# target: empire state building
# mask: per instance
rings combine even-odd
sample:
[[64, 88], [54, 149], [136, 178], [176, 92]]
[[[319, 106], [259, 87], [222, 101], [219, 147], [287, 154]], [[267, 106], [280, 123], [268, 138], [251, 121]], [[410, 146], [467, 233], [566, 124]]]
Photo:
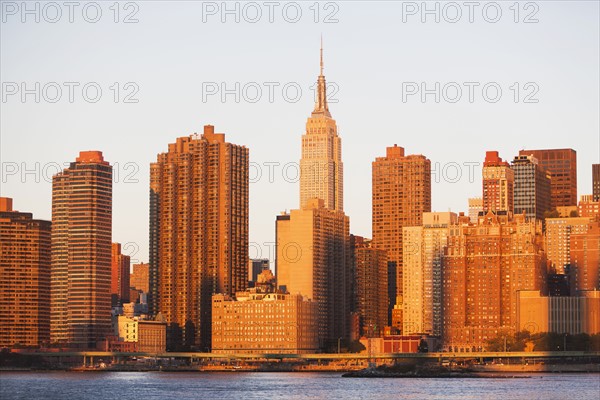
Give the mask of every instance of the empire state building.
[[323, 49], [321, 45], [320, 56], [320, 74], [318, 78], [317, 95], [315, 107], [306, 124], [306, 132], [302, 137], [302, 154], [300, 164], [300, 208], [305, 208], [310, 200], [316, 198], [323, 200], [325, 208], [330, 210], [343, 211], [343, 166], [341, 156], [341, 139], [337, 134], [337, 126], [328, 109], [325, 78], [323, 74]]

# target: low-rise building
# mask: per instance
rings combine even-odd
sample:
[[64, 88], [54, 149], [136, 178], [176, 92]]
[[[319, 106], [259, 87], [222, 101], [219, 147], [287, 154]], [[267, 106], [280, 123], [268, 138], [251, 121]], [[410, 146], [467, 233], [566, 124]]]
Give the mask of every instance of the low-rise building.
[[317, 303], [298, 294], [237, 292], [236, 299], [224, 294], [217, 294], [212, 296], [212, 352], [221, 354], [238, 353], [282, 353], [291, 354], [314, 353], [319, 350], [317, 309]]

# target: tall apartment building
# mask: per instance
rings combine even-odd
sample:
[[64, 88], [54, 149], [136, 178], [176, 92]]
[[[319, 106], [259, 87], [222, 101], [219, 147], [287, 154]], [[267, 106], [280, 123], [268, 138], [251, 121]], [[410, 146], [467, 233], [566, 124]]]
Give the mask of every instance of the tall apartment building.
[[317, 320], [318, 307], [315, 302], [298, 294], [274, 293], [238, 292], [235, 299], [228, 295], [218, 294], [213, 296], [212, 310], [213, 322], [212, 326], [213, 346], [212, 352], [220, 354], [243, 353], [249, 354], [256, 353], [301, 354], [318, 352], [319, 347]]
[[31, 213], [25, 213], [12, 210], [12, 198], [0, 197], [0, 348], [14, 346], [18, 344], [24, 346], [39, 346], [48, 342], [50, 338], [50, 267], [51, 225], [50, 221], [34, 219]]
[[409, 226], [422, 226], [422, 213], [431, 211], [431, 161], [422, 155], [406, 155], [403, 148], [395, 145], [386, 149], [386, 156], [377, 158], [372, 164], [372, 221], [373, 245], [386, 251], [388, 258], [388, 267], [396, 272], [387, 283], [396, 288], [395, 298], [390, 298], [390, 312], [392, 319], [391, 324], [400, 330], [402, 329], [403, 267], [403, 259], [402, 228]]
[[592, 188], [593, 200], [597, 202], [600, 202], [600, 164], [592, 164]]
[[355, 297], [356, 302], [354, 307], [359, 319], [359, 331], [361, 336], [372, 337], [378, 337], [383, 334], [385, 326], [387, 326], [388, 314], [387, 256], [384, 250], [374, 248], [371, 241], [362, 237], [351, 235], [351, 242], [354, 251]]
[[321, 70], [317, 83], [317, 98], [315, 107], [306, 123], [306, 132], [302, 139], [302, 157], [300, 161], [300, 209], [278, 216], [276, 220], [276, 273], [279, 286], [285, 286], [291, 294], [300, 294], [316, 302], [318, 306], [318, 320], [320, 345], [324, 347], [340, 338], [348, 338], [349, 332], [350, 314], [353, 306], [351, 289], [353, 280], [351, 251], [349, 243], [349, 219], [343, 212], [343, 168], [341, 160], [341, 140], [337, 134], [336, 124], [328, 109], [325, 79], [323, 73], [323, 60], [321, 47]]
[[551, 210], [551, 175], [540, 166], [536, 158], [532, 156], [521, 155], [523, 156], [516, 156], [512, 162], [512, 169], [514, 173], [514, 212], [518, 214], [525, 212], [528, 218], [536, 218], [542, 220], [544, 217], [544, 213]]
[[523, 214], [517, 215], [511, 220], [505, 211], [495, 214], [490, 211], [479, 219], [478, 224], [470, 224], [467, 217], [459, 217], [458, 224], [450, 226], [447, 249], [443, 259], [443, 339], [444, 347], [453, 351], [472, 351], [484, 348], [487, 339], [493, 338], [502, 333], [515, 333], [517, 326], [517, 293], [521, 290], [541, 290], [545, 292], [545, 261], [541, 221], [527, 219]]
[[499, 156], [497, 151], [487, 151], [483, 167], [482, 175], [483, 189], [483, 212], [491, 211], [495, 212], [500, 211], [508, 211], [513, 212], [514, 200], [514, 172], [508, 162], [502, 160]]
[[145, 293], [149, 292], [149, 263], [140, 263], [138, 264], [134, 264], [132, 273], [130, 275], [130, 286]]
[[577, 205], [577, 158], [576, 151], [572, 149], [547, 149], [543, 150], [523, 150], [519, 151], [519, 155], [530, 155], [536, 158], [542, 167], [550, 173], [552, 177], [551, 184], [551, 206], [553, 209], [560, 206], [573, 206]]
[[600, 290], [600, 221], [595, 220], [589, 223], [585, 232], [571, 233], [569, 240], [570, 240], [570, 268], [569, 272], [570, 276], [571, 292], [573, 295], [579, 291], [587, 291]]
[[431, 212], [423, 214], [423, 225], [418, 227], [403, 227], [403, 262], [404, 270], [403, 291], [404, 295], [403, 310], [403, 334], [425, 334], [437, 336], [442, 336], [442, 262], [448, 239], [449, 227], [457, 223], [457, 214], [450, 212]]
[[571, 263], [571, 236], [574, 234], [586, 233], [590, 225], [590, 219], [583, 217], [573, 217], [571, 218], [550, 218], [546, 219], [546, 230], [545, 245], [549, 272], [553, 272], [561, 274], [568, 273], [568, 267]]
[[52, 252], [51, 285], [51, 342], [71, 345], [83, 348], [92, 348], [111, 331], [111, 283], [112, 209], [112, 168], [99, 151], [82, 151], [76, 159], [69, 167], [53, 177], [52, 188]]
[[469, 198], [468, 201], [468, 212], [469, 218], [471, 223], [477, 223], [478, 217], [480, 212], [483, 212], [483, 198], [479, 197], [475, 197], [477, 198]]
[[112, 243], [111, 285], [111, 302], [113, 307], [121, 305], [130, 301], [130, 296], [129, 292], [130, 286], [130, 256], [121, 253], [121, 243]]
[[150, 166], [150, 313], [154, 315], [160, 312], [169, 325], [168, 332], [168, 348], [191, 347], [206, 350], [210, 349], [212, 295], [216, 293], [231, 294], [246, 288], [248, 258], [249, 152], [246, 147], [225, 142], [225, 135], [214, 131], [214, 126], [206, 125], [203, 134], [178, 138], [175, 143], [169, 144], [168, 152], [159, 154], [156, 162]]
[[277, 216], [276, 223], [276, 273], [278, 285], [292, 294], [300, 294], [316, 302], [318, 306], [318, 316], [319, 338], [323, 346], [329, 341], [347, 337], [349, 333], [349, 320], [352, 309], [352, 298], [349, 294], [351, 253], [349, 246], [349, 218], [341, 212], [325, 208], [323, 199], [314, 199], [307, 203], [303, 209], [292, 210], [288, 213]]

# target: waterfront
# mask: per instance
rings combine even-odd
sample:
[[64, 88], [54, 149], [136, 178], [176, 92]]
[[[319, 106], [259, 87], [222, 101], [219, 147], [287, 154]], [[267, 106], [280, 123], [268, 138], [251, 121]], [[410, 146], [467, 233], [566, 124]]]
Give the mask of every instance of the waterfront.
[[0, 396], [3, 400], [22, 399], [67, 399], [71, 400], [140, 398], [149, 399], [340, 399], [419, 399], [427, 398], [444, 399], [539, 399], [557, 399], [574, 398], [578, 400], [597, 399], [600, 392], [600, 374], [554, 374], [550, 373], [528, 374], [526, 379], [471, 379], [467, 378], [445, 379], [430, 378], [426, 379], [359, 379], [341, 378], [341, 373], [257, 373], [235, 372], [208, 373], [122, 372], [1, 372], [0, 377]]

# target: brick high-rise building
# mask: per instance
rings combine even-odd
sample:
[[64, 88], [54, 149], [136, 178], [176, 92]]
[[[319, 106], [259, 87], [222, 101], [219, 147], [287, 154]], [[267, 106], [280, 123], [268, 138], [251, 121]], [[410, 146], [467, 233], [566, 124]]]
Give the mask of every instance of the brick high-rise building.
[[553, 209], [560, 206], [573, 206], [577, 205], [577, 160], [576, 151], [572, 149], [549, 149], [545, 150], [523, 150], [519, 151], [519, 155], [531, 155], [537, 159], [542, 167], [550, 173], [552, 177], [551, 184], [551, 206]]
[[527, 218], [536, 218], [542, 220], [544, 217], [544, 213], [551, 210], [551, 199], [550, 195], [551, 183], [551, 175], [540, 165], [535, 157], [522, 155], [515, 157], [512, 163], [512, 168], [514, 172], [514, 211], [517, 215], [525, 211]]
[[571, 293], [574, 294], [580, 291], [585, 291], [600, 290], [600, 222], [596, 220], [590, 222], [585, 232], [574, 233], [570, 235], [570, 275]]
[[590, 225], [590, 219], [583, 217], [574, 217], [570, 218], [550, 218], [546, 219], [546, 228], [545, 245], [549, 272], [563, 274], [568, 272], [569, 265], [571, 264], [571, 236], [574, 234], [586, 233]]
[[386, 156], [377, 158], [372, 164], [372, 220], [373, 246], [387, 251], [388, 267], [396, 271], [395, 277], [388, 281], [389, 285], [396, 287], [395, 298], [390, 298], [390, 305], [392, 317], [392, 325], [402, 330], [402, 303], [403, 287], [402, 280], [403, 276], [402, 257], [403, 246], [402, 241], [402, 228], [408, 226], [422, 226], [422, 213], [431, 211], [431, 161], [422, 155], [405, 155], [403, 148], [395, 145], [386, 149]]
[[249, 200], [249, 151], [246, 147], [225, 142], [225, 134], [214, 133], [214, 126], [206, 125], [202, 136], [196, 134], [176, 139], [176, 143], [170, 144], [168, 152], [159, 154], [156, 162], [151, 164], [150, 195], [150, 313], [156, 315], [159, 311], [169, 324], [168, 335], [169, 348], [194, 347], [204, 350], [210, 349], [212, 295], [216, 293], [232, 294], [247, 287]]
[[597, 202], [600, 202], [600, 164], [592, 164], [592, 188], [593, 200]]
[[432, 212], [423, 214], [423, 225], [418, 227], [403, 227], [403, 266], [404, 270], [403, 291], [403, 334], [427, 334], [441, 337], [442, 331], [442, 262], [448, 239], [449, 227], [457, 223], [457, 214], [450, 212]]
[[83, 151], [69, 167], [53, 177], [52, 192], [52, 252], [51, 297], [51, 342], [70, 344], [77, 347], [92, 348], [111, 331], [111, 259], [112, 215], [112, 168], [99, 151]]
[[354, 271], [356, 278], [355, 283], [356, 303], [354, 308], [358, 314], [359, 321], [360, 335], [368, 337], [377, 337], [383, 334], [388, 318], [387, 269], [387, 257], [384, 250], [374, 248], [371, 241], [359, 236], [352, 235], [350, 240], [354, 250]]
[[581, 195], [579, 203], [577, 207], [578, 217], [585, 217], [593, 219], [600, 218], [600, 201], [593, 201], [593, 195]]
[[130, 300], [129, 288], [130, 290], [130, 256], [121, 254], [121, 243], [112, 243], [112, 256], [111, 279], [111, 297], [112, 306], [118, 306], [124, 303], [128, 303]]
[[39, 346], [48, 342], [50, 338], [50, 267], [51, 225], [50, 221], [33, 219], [32, 213], [24, 213], [12, 210], [12, 198], [0, 197], [0, 347], [11, 347], [17, 344], [25, 346]]
[[514, 173], [508, 162], [502, 160], [499, 156], [497, 151], [487, 151], [483, 167], [482, 175], [483, 191], [483, 212], [491, 211], [495, 212], [500, 211], [513, 211], [514, 201]]
[[526, 219], [524, 215], [516, 215], [512, 221], [505, 211], [497, 215], [490, 211], [479, 219], [478, 224], [470, 224], [467, 217], [460, 216], [457, 224], [449, 227], [448, 245], [443, 261], [443, 337], [444, 347], [453, 351], [478, 350], [485, 347], [486, 340], [505, 333], [515, 333], [517, 326], [517, 295], [519, 290], [541, 290], [545, 292], [545, 260], [541, 221]]
[[130, 287], [140, 290], [145, 293], [149, 293], [149, 265], [150, 264], [146, 263], [133, 264], [133, 271], [130, 276]]

